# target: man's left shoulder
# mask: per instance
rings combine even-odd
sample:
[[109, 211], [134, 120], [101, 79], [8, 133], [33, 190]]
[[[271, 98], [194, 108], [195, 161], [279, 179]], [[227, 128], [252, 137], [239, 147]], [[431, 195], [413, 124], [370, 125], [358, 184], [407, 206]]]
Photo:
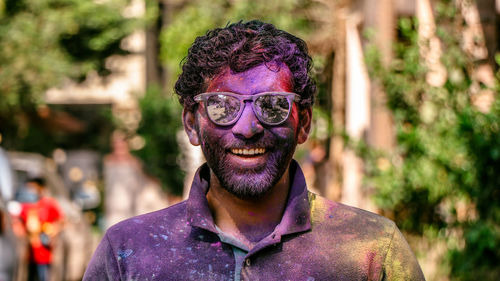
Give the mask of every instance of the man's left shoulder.
[[345, 232], [352, 232], [354, 233], [361, 232], [367, 235], [371, 234], [375, 234], [380, 237], [381, 236], [387, 235], [391, 236], [397, 228], [394, 222], [389, 219], [377, 214], [361, 209], [332, 201], [311, 192], [309, 192], [309, 199], [311, 210], [311, 221], [314, 226], [322, 228], [336, 229]]

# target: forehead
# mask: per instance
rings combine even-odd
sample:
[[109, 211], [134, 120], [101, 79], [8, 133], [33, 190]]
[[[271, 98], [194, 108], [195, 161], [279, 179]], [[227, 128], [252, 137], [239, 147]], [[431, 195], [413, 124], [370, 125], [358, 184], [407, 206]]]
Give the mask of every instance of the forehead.
[[289, 69], [285, 64], [275, 65], [268, 67], [263, 64], [243, 72], [235, 73], [233, 72], [227, 67], [218, 75], [208, 82], [207, 92], [233, 92], [239, 94], [249, 95], [264, 92], [271, 91], [292, 92], [293, 88], [293, 84], [292, 75]]

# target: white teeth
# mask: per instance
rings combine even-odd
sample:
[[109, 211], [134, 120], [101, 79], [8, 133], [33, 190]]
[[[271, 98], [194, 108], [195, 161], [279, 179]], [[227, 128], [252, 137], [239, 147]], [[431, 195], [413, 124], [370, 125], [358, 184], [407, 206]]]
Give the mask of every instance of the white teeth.
[[242, 155], [254, 155], [261, 154], [265, 153], [265, 148], [246, 149], [238, 149], [234, 148], [230, 150], [233, 154]]

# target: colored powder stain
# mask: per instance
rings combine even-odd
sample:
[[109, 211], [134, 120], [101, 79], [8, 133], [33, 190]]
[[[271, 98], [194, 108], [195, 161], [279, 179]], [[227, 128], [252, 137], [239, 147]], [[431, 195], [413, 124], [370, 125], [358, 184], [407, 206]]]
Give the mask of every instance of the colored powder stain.
[[312, 277], [308, 277], [307, 280], [308, 281], [313, 281], [316, 279]]
[[365, 266], [367, 266], [367, 270], [370, 279], [374, 279], [378, 277], [376, 276], [379, 274], [374, 274], [381, 271], [382, 265], [377, 262], [376, 261], [376, 253], [374, 252], [369, 252], [368, 255], [365, 256]]
[[162, 235], [160, 235], [162, 239], [167, 240], [168, 240], [168, 236], [166, 235], [160, 234]]
[[334, 216], [330, 214], [329, 217], [329, 218], [333, 218]]
[[212, 247], [220, 247], [221, 246], [221, 242], [214, 242], [216, 243], [212, 243], [211, 246]]
[[212, 271], [212, 266], [210, 263], [208, 266], [208, 270], [211, 271]]
[[143, 220], [137, 219], [132, 220], [136, 223], [141, 224], [143, 223]]
[[191, 251], [193, 249], [190, 247], [185, 248], [189, 251]]
[[118, 257], [119, 261], [120, 259], [124, 259], [130, 256], [133, 252], [133, 250], [129, 249], [125, 249], [127, 250], [118, 250]]

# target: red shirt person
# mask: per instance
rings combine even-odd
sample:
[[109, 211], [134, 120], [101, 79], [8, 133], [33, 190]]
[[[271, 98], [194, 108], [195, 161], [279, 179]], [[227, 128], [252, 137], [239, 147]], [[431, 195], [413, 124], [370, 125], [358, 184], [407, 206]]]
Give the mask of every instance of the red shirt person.
[[38, 275], [38, 280], [47, 280], [49, 273], [49, 268], [52, 260], [51, 249], [53, 239], [60, 231], [60, 226], [63, 215], [56, 200], [50, 197], [45, 196], [45, 183], [43, 179], [39, 178], [35, 178], [29, 180], [26, 184], [27, 191], [37, 194], [38, 200], [34, 202], [23, 203], [20, 217], [24, 224], [26, 232], [28, 236], [30, 247], [30, 276]]

